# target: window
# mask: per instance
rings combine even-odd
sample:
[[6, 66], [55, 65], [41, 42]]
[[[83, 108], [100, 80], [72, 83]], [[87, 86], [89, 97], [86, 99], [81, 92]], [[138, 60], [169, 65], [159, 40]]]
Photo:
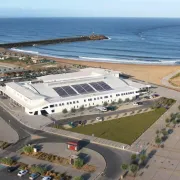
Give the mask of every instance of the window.
[[29, 112], [31, 114], [34, 112]]
[[47, 106], [45, 107], [41, 108], [43, 109], [47, 109], [49, 107]]
[[52, 113], [56, 112], [54, 111], [56, 110], [52, 110]]
[[109, 96], [112, 98], [112, 95]]
[[88, 101], [92, 101], [92, 99], [88, 99]]
[[99, 96], [97, 99], [99, 100]]
[[116, 96], [120, 96], [120, 94], [116, 94]]
[[83, 101], [86, 102], [86, 100]]
[[54, 106], [55, 105], [50, 105], [50, 108], [53, 108]]
[[103, 99], [101, 96], [100, 99]]
[[62, 106], [64, 106], [64, 103], [62, 103]]
[[105, 99], [109, 97], [108, 96], [104, 96]]
[[61, 104], [58, 105], [61, 106]]
[[38, 115], [38, 111], [36, 111], [35, 110], [34, 115]]
[[69, 105], [69, 102], [67, 102], [67, 105]]
[[76, 102], [79, 103], [79, 101]]
[[93, 99], [96, 100], [96, 98]]
[[56, 107], [59, 105], [55, 104], [55, 108]]
[[72, 104], [72, 102], [69, 103]]
[[75, 101], [73, 101], [73, 104], [75, 104]]

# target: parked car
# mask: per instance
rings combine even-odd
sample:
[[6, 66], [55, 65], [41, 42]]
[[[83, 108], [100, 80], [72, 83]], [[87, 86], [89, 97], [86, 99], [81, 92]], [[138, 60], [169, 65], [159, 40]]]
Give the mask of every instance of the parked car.
[[32, 173], [29, 177], [30, 180], [34, 180], [38, 178], [40, 175], [39, 173]]
[[98, 106], [97, 108], [96, 106], [96, 109], [103, 112], [107, 112], [107, 108], [102, 106]]
[[20, 170], [17, 175], [20, 177], [21, 177], [27, 174], [28, 172], [28, 170]]
[[11, 166], [7, 168], [8, 173], [9, 172], [12, 172], [16, 170], [18, 168], [15, 166]]
[[108, 106], [106, 107], [107, 111], [115, 111], [116, 110], [116, 106]]
[[76, 126], [74, 122], [69, 122], [68, 124], [71, 128], [75, 128], [77, 125]]
[[96, 121], [102, 122], [103, 121], [103, 117], [96, 117]]
[[152, 97], [155, 98], [159, 97], [161, 95], [157, 94], [153, 94]]
[[133, 105], [142, 105], [144, 103], [140, 102], [134, 102]]
[[43, 180], [52, 180], [52, 177], [48, 176], [46, 176], [41, 179]]

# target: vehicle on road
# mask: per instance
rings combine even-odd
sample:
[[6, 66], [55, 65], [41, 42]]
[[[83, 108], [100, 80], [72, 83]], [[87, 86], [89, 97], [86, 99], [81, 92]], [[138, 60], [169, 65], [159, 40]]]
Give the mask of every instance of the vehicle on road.
[[161, 95], [157, 94], [153, 94], [152, 97], [155, 98], [159, 97]]
[[32, 173], [29, 177], [30, 180], [34, 180], [38, 178], [40, 175], [39, 173]]
[[15, 166], [11, 166], [7, 168], [7, 171], [11, 173], [12, 172], [13, 172], [18, 168]]
[[48, 176], [46, 176], [41, 179], [43, 180], [52, 180], [52, 177]]
[[116, 110], [116, 106], [108, 106], [106, 107], [107, 111], [115, 111]]
[[142, 105], [144, 103], [142, 102], [134, 102], [133, 105]]
[[102, 112], [107, 112], [107, 108], [102, 106], [97, 106], [96, 109]]
[[96, 117], [96, 121], [102, 122], [103, 121], [103, 117]]
[[28, 170], [20, 170], [17, 175], [20, 177], [21, 177], [27, 174], [28, 172]]

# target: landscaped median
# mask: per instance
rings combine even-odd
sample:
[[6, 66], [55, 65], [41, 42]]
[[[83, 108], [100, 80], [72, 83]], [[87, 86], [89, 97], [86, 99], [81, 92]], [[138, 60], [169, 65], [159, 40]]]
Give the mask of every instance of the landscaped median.
[[70, 167], [74, 168], [90, 173], [94, 173], [92, 172], [96, 171], [96, 167], [88, 164], [84, 164], [83, 160], [82, 160], [79, 158], [74, 160], [74, 164], [70, 164], [70, 159], [66, 158], [51, 154], [39, 151], [40, 152], [34, 152], [34, 147], [32, 146], [24, 146], [22, 150], [21, 155], [25, 155], [33, 158], [37, 158], [37, 159], [46, 161], [57, 164], [64, 166], [72, 166]]
[[70, 129], [68, 130], [70, 131], [93, 136], [110, 140], [119, 142], [130, 145], [144, 132], [157, 120], [158, 120], [160, 116], [166, 112], [166, 109], [162, 107], [163, 108], [157, 108], [152, 111], [144, 113], [126, 117], [124, 117], [117, 119], [109, 121], [102, 122], [91, 125], [82, 126]]

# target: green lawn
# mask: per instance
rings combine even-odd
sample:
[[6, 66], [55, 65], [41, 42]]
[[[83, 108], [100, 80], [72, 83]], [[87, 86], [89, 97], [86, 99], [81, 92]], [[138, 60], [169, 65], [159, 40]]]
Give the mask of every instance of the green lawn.
[[138, 114], [133, 116], [125, 117], [109, 121], [97, 123], [93, 125], [87, 125], [83, 127], [83, 126], [70, 129], [70, 131], [88, 135], [90, 135], [94, 134], [95, 137], [99, 137], [127, 144], [131, 145], [134, 141], [156, 121], [161, 115], [165, 113], [166, 110], [163, 108], [162, 108], [149, 112], [147, 112], [142, 114]]

